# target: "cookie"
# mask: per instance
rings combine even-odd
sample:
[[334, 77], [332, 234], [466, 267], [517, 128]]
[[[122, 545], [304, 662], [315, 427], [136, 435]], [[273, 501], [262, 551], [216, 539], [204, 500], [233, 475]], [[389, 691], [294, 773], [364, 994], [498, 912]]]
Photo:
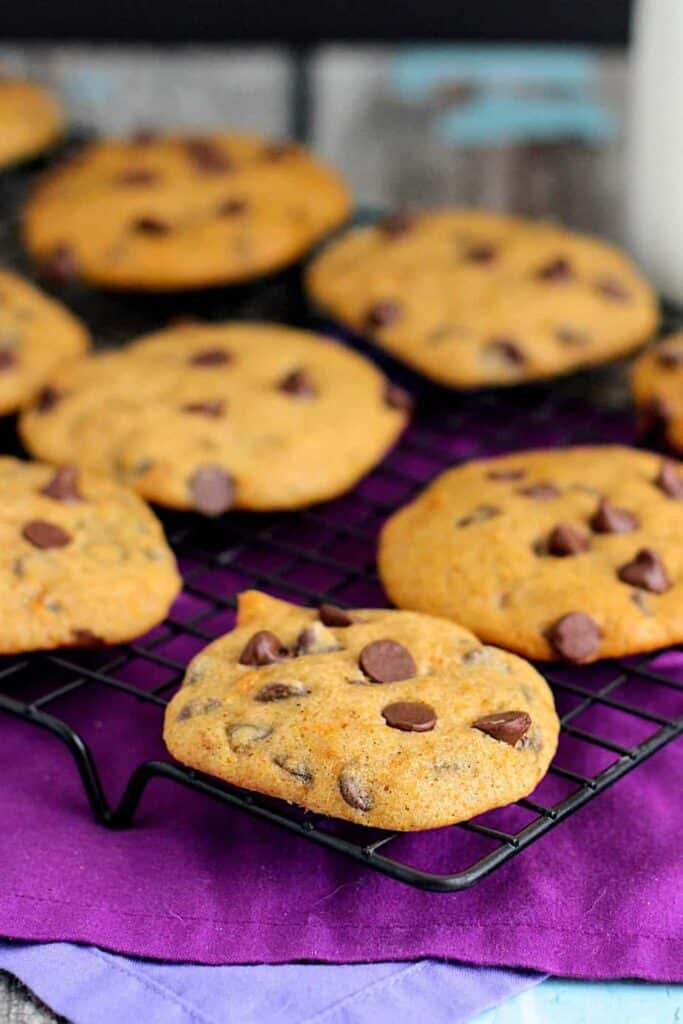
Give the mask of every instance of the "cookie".
[[390, 518], [380, 535], [379, 572], [388, 594], [396, 605], [451, 618], [474, 630], [482, 639], [536, 659], [560, 659], [577, 663], [647, 651], [683, 640], [683, 466], [649, 452], [615, 445], [527, 452], [471, 462], [441, 474], [417, 499]]
[[407, 422], [407, 394], [390, 385], [372, 363], [351, 350], [310, 333], [271, 324], [182, 324], [142, 338], [125, 349], [77, 361], [59, 371], [20, 420], [21, 435], [32, 453], [57, 464], [73, 461], [101, 472], [113, 473], [144, 497], [162, 505], [217, 515], [231, 507], [262, 510], [295, 508], [333, 497], [348, 489], [380, 460]]
[[683, 331], [665, 338], [638, 358], [634, 365], [631, 379], [633, 396], [639, 415], [640, 425], [644, 433], [654, 433], [658, 439], [662, 436], [670, 445], [678, 450], [683, 450]]
[[58, 468], [1, 457], [0, 462], [0, 552], [0, 654], [68, 646], [92, 646], [129, 640], [142, 634], [164, 619], [180, 585], [174, 557], [166, 543], [160, 523], [138, 496], [111, 481], [66, 467]]
[[374, 226], [354, 230], [329, 245], [312, 264], [307, 275], [307, 288], [314, 303], [344, 325], [365, 336], [419, 372], [444, 385], [462, 389], [493, 385], [506, 385], [561, 375], [620, 356], [644, 342], [653, 332], [659, 319], [655, 294], [624, 255], [601, 240], [573, 233], [557, 225], [478, 211], [444, 210], [417, 215], [396, 215]]
[[347, 613], [328, 605], [315, 610], [292, 605], [253, 591], [240, 595], [237, 629], [207, 646], [190, 664], [183, 685], [167, 707], [163, 737], [171, 754], [183, 763], [241, 787], [287, 800], [319, 813], [375, 827], [410, 831], [434, 828], [466, 819], [529, 794], [545, 773], [557, 746], [558, 724], [550, 690], [537, 671], [516, 656], [481, 645], [474, 635], [454, 623], [411, 612], [366, 609]]
[[24, 215], [24, 239], [29, 250], [46, 271], [113, 289], [178, 290], [225, 284], [255, 278], [291, 264], [348, 215], [350, 204], [348, 189], [337, 174], [304, 149], [293, 144], [279, 145], [254, 136], [219, 133], [203, 136], [138, 137], [127, 140], [97, 142], [45, 177], [29, 202]]
[[33, 398], [49, 376], [63, 362], [83, 353], [89, 347], [89, 337], [86, 329], [74, 315], [58, 302], [50, 298], [33, 285], [12, 272], [0, 269], [0, 414], [12, 412]]
[[62, 134], [64, 127], [64, 114], [57, 99], [36, 83], [22, 79], [0, 78], [0, 167], [5, 167], [38, 154], [47, 148]]

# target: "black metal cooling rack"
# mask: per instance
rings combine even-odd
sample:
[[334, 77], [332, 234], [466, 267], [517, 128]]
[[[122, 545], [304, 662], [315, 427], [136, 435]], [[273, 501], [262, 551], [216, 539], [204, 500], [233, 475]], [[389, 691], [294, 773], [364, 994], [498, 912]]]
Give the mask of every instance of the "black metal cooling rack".
[[[133, 770], [121, 799], [115, 806], [107, 798], [93, 750], [59, 711], [60, 701], [93, 691], [130, 698], [131, 715], [139, 701], [158, 708], [160, 732], [165, 705], [181, 680], [186, 662], [163, 652], [171, 637], [200, 644], [215, 639], [209, 621], [233, 607], [233, 601], [204, 583], [208, 576], [237, 568], [245, 576], [243, 559], [258, 550], [266, 569], [249, 568], [247, 586], [293, 594], [304, 603], [356, 603], [344, 598], [355, 586], [376, 586], [373, 555], [378, 528], [395, 503], [362, 485], [352, 494], [353, 518], [331, 512], [335, 503], [290, 515], [264, 516], [229, 515], [214, 523], [179, 514], [163, 515], [170, 543], [185, 566], [185, 594], [200, 601], [203, 609], [190, 619], [167, 620], [163, 629], [136, 643], [90, 652], [66, 650], [0, 659], [0, 710], [59, 739], [72, 754], [92, 813], [99, 823], [114, 830], [129, 827], [151, 781], [161, 778], [265, 820], [412, 886], [449, 893], [476, 883], [546, 834], [683, 732], [683, 684], [651, 655], [580, 670], [543, 669], [562, 711], [562, 743], [547, 778], [531, 799], [523, 799], [496, 819], [497, 811], [451, 827], [455, 863], [468, 834], [482, 840], [482, 848], [456, 867], [429, 864], [429, 833], [425, 833], [419, 867], [401, 853], [401, 834], [348, 826], [261, 796], [242, 791], [168, 761], [144, 761]], [[181, 312], [211, 316], [276, 316], [300, 323], [305, 317], [295, 277], [289, 272], [253, 288], [150, 300], [74, 292], [69, 299], [105, 342], [114, 342]], [[397, 489], [402, 504], [424, 485], [425, 479], [406, 470], [413, 460], [428, 460], [437, 471], [457, 461], [451, 451], [439, 450], [430, 422], [455, 435], [474, 407], [478, 416], [500, 414], [500, 398], [491, 393], [457, 399], [413, 381], [422, 391], [431, 419], [416, 424], [401, 442], [400, 457], [386, 460], [380, 471], [386, 494]], [[518, 389], [515, 393], [516, 416], [540, 424], [563, 418], [562, 404], [579, 396], [586, 402], [586, 381], [577, 378], [545, 388]], [[22, 266], [11, 210], [16, 210], [27, 184], [25, 174], [8, 178], [0, 185], [0, 218], [5, 210], [0, 250], [7, 261]], [[119, 678], [133, 662], [169, 673], [162, 683], [150, 689]], [[588, 441], [580, 418], [562, 434], [562, 444]], [[625, 744], [618, 739], [633, 732], [614, 728], [614, 715], [637, 725], [637, 740]], [[2, 451], [17, 445], [12, 427], [7, 427]], [[546, 782], [555, 783], [554, 798], [541, 802]], [[331, 580], [327, 586], [305, 582], [322, 572]], [[599, 764], [586, 754], [599, 754]]]

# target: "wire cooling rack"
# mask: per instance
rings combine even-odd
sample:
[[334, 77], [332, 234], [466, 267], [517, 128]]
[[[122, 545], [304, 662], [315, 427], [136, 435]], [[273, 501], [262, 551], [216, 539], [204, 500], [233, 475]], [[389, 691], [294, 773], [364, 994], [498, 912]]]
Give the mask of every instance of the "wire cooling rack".
[[[78, 707], [96, 692], [100, 714], [105, 716], [107, 701], [126, 700], [134, 717], [143, 703], [159, 713], [151, 719], [155, 737], [160, 734], [164, 707], [182, 679], [186, 663], [203, 645], [233, 626], [235, 594], [252, 586], [307, 605], [328, 601], [353, 607], [386, 603], [373, 567], [377, 534], [387, 516], [445, 468], [467, 458], [542, 445], [616, 441], [634, 442], [632, 420], [619, 371], [600, 371], [544, 386], [458, 397], [428, 386], [381, 358], [392, 374], [418, 392], [418, 412], [411, 427], [380, 467], [345, 497], [296, 514], [261, 515], [229, 514], [214, 522], [190, 515], [162, 513], [167, 534], [181, 566], [185, 587], [167, 622], [133, 644], [91, 651], [65, 650], [0, 659], [0, 710], [60, 740], [71, 751], [93, 816], [112, 830], [130, 826], [150, 783], [160, 778], [246, 812], [410, 885], [447, 893], [477, 883], [572, 815], [683, 732], [683, 648], [580, 668], [560, 666], [541, 667], [555, 695], [562, 722], [560, 746], [548, 774], [531, 797], [450, 828], [452, 843], [434, 843], [434, 832], [420, 833], [407, 846], [401, 834], [349, 825], [235, 788], [166, 760], [146, 760], [133, 766], [120, 800], [109, 800], [102, 780], [107, 766], [99, 762], [78, 725]], [[75, 291], [64, 295], [90, 324], [99, 340], [110, 344], [178, 315], [269, 317], [307, 323], [295, 271], [248, 288], [168, 298], [133, 299]], [[0, 247], [4, 260], [22, 266], [10, 210], [16, 209], [26, 187], [26, 174], [6, 178], [0, 189], [0, 211], [5, 211]], [[6, 425], [1, 450], [18, 450], [13, 425]], [[582, 828], [580, 818], [562, 827]]]

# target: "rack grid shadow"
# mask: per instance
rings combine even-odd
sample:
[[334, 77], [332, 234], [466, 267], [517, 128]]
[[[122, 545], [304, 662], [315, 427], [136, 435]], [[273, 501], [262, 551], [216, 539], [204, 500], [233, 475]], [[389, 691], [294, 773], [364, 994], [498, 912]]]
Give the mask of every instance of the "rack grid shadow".
[[[63, 650], [0, 658], [0, 711], [60, 740], [72, 754], [92, 813], [99, 824], [115, 830], [131, 826], [149, 785], [156, 780], [183, 787], [264, 820], [412, 886], [442, 892], [458, 891], [480, 881], [556, 827], [581, 829], [581, 818], [573, 815], [683, 732], [683, 648], [584, 667], [542, 666], [554, 693], [562, 721], [560, 748], [548, 773], [531, 798], [443, 830], [411, 835], [347, 825], [256, 794], [244, 792], [166, 760], [146, 759], [132, 766], [120, 801], [109, 802], [102, 780], [102, 764], [67, 712], [96, 691], [100, 709], [115, 698], [129, 702], [131, 716], [143, 704], [158, 711], [152, 730], [157, 741], [166, 704], [180, 682], [187, 662], [202, 646], [230, 628], [234, 620], [234, 594], [253, 587], [308, 605], [327, 601], [359, 607], [386, 603], [374, 570], [375, 540], [386, 515], [413, 497], [435, 474], [464, 459], [531, 447], [613, 441], [634, 442], [632, 419], [617, 370], [599, 371], [542, 386], [458, 397], [430, 387], [372, 351], [385, 370], [418, 393], [418, 414], [397, 447], [374, 472], [343, 498], [294, 514], [261, 515], [229, 514], [213, 522], [178, 513], [161, 515], [184, 577], [184, 591], [166, 623], [135, 643], [89, 651]], [[302, 305], [296, 269], [252, 287], [210, 293], [142, 299], [52, 288], [86, 319], [98, 340], [115, 344], [182, 312], [207, 318], [260, 317], [316, 325]], [[0, 181], [0, 254], [4, 261], [30, 272], [17, 240], [16, 217], [32, 175], [23, 171]], [[16, 449], [16, 436], [10, 424], [3, 450]], [[668, 327], [680, 322], [676, 313], [669, 313]], [[443, 832], [454, 838], [444, 847]]]

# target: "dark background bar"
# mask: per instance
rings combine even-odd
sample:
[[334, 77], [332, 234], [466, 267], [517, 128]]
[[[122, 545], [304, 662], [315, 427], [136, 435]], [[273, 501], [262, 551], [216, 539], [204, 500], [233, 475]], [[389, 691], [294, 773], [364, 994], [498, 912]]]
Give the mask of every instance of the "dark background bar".
[[16, 5], [5, 0], [0, 17], [0, 38], [111, 41], [186, 42], [278, 42], [304, 46], [326, 40], [350, 41], [475, 40], [579, 42], [619, 46], [627, 41], [631, 0], [428, 0], [256, 0], [24, 0]]

